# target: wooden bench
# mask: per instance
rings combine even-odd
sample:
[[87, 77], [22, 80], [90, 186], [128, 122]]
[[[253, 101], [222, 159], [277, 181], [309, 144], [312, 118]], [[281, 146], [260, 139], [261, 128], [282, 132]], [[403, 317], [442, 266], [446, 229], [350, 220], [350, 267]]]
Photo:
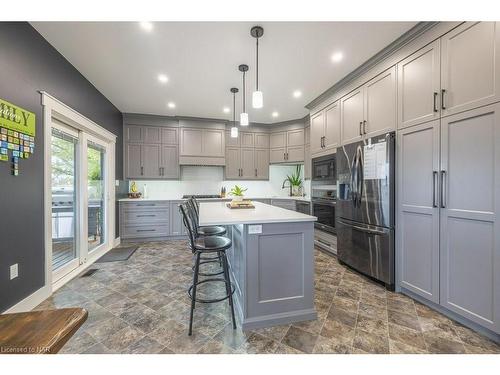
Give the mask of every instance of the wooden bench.
[[53, 354], [58, 352], [64, 345], [76, 332], [86, 320], [88, 316], [88, 312], [84, 309], [80, 308], [64, 308], [62, 309], [35, 311], [0, 315], [0, 354]]

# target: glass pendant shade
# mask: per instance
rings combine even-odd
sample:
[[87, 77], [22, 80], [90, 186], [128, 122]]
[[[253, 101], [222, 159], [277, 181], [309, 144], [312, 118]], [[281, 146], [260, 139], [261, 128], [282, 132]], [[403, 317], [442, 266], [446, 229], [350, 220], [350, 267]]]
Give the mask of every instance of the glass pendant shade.
[[240, 116], [240, 125], [243, 126], [248, 126], [249, 124], [249, 122], [248, 113], [241, 113]]
[[238, 136], [238, 128], [234, 126], [232, 127], [231, 128], [231, 133], [230, 131], [231, 138], [237, 138]]
[[263, 95], [262, 91], [254, 91], [253, 93], [252, 100], [252, 104], [253, 108], [257, 108], [256, 109], [264, 107], [263, 106]]

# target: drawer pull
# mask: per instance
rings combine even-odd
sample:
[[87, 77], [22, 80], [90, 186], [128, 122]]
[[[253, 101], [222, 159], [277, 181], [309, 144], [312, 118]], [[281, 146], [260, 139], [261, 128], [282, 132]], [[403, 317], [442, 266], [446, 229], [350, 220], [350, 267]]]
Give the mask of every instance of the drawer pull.
[[155, 206], [154, 202], [153, 204], [139, 204], [136, 206], [145, 207], [151, 207]]
[[137, 215], [137, 217], [156, 217], [156, 215], [152, 214], [148, 214], [150, 215]]
[[137, 232], [154, 232], [157, 230], [155, 229], [138, 229]]

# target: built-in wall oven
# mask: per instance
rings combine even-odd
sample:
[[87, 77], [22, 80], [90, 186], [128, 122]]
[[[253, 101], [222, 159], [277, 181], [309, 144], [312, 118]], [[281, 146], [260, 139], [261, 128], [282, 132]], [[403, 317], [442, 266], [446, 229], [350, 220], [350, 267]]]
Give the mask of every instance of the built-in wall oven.
[[331, 234], [336, 234], [335, 222], [336, 192], [336, 155], [332, 154], [312, 159], [311, 201], [312, 203], [312, 215], [317, 217], [315, 224], [315, 228]]

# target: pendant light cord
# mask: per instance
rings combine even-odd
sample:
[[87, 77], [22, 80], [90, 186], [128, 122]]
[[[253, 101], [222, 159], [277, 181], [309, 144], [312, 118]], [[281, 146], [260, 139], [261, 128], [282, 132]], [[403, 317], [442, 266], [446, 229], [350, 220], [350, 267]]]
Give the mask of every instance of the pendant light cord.
[[233, 125], [234, 127], [236, 123], [235, 116], [235, 94], [233, 91]]
[[245, 81], [245, 73], [247, 72], [243, 71], [243, 113], [246, 113], [245, 98], [246, 100], [245, 92], [246, 94]]
[[259, 91], [259, 38], [256, 38], [256, 91]]

